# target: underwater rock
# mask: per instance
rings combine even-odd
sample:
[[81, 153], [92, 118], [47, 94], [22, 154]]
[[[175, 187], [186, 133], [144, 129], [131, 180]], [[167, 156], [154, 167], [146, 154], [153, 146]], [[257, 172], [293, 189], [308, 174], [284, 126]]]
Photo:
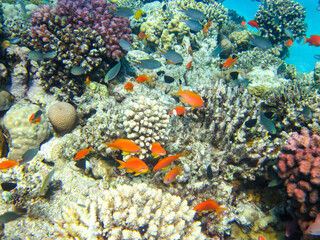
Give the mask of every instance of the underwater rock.
[[320, 62], [318, 62], [315, 64], [314, 71], [314, 79], [316, 83], [317, 84], [320, 80]]
[[4, 90], [0, 91], [0, 111], [8, 110], [11, 106], [13, 103], [15, 99], [13, 95], [10, 93]]

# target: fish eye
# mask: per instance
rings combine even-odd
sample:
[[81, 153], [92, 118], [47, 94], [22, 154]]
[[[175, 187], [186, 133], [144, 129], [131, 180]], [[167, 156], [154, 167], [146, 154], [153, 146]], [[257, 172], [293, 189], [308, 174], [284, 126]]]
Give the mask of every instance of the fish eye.
[[135, 152], [139, 152], [139, 148], [138, 150]]
[[145, 167], [142, 168], [145, 169]]

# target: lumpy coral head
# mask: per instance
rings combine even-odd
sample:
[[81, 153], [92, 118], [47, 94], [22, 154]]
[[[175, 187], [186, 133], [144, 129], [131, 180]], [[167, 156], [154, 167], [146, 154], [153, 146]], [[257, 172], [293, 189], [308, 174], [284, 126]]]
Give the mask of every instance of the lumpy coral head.
[[[124, 56], [125, 51], [120, 48], [119, 41], [122, 38], [130, 42], [132, 41], [130, 25], [129, 19], [116, 16], [109, 12], [110, 5], [106, 1], [100, 0], [75, 1], [71, 0], [59, 0], [56, 5], [52, 8], [47, 5], [45, 5], [35, 11], [32, 16], [31, 23], [32, 26], [31, 31], [31, 37], [39, 40], [37, 46], [40, 47], [48, 43], [56, 43], [58, 48], [59, 42], [56, 38], [60, 30], [67, 27], [71, 31], [78, 29], [82, 29], [85, 30], [89, 28], [97, 31], [105, 43], [107, 56], [116, 59], [117, 56], [120, 57]], [[76, 43], [74, 47], [78, 47]]]

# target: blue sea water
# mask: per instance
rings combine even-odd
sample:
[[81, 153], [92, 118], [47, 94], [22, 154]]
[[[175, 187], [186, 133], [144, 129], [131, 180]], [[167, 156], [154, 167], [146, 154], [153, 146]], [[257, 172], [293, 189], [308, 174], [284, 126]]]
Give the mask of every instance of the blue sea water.
[[[314, 66], [317, 61], [313, 56], [320, 54], [320, 47], [308, 46], [308, 44], [302, 45], [295, 42], [293, 46], [290, 49], [290, 57], [285, 60], [289, 64], [293, 64], [297, 67], [299, 71], [307, 73], [314, 70]], [[319, 25], [320, 19], [320, 11], [315, 10], [318, 6], [318, 0], [296, 0], [296, 2], [299, 2], [302, 6], [306, 8], [306, 23], [308, 24], [307, 37], [310, 37], [310, 35], [320, 35], [320, 29]], [[227, 0], [223, 2], [223, 5], [229, 9], [237, 10], [237, 13], [245, 17], [247, 21], [254, 19], [254, 16], [258, 9], [261, 3], [257, 2], [253, 2], [250, 0]]]

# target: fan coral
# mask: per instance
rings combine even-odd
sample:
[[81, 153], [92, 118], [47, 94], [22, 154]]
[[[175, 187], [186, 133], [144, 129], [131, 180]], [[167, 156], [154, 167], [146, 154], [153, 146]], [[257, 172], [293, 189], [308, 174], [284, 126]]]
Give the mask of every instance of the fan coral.
[[308, 129], [302, 129], [299, 135], [296, 131], [287, 139], [287, 143], [283, 148], [283, 153], [279, 154], [278, 173], [280, 177], [285, 180], [285, 185], [287, 189], [287, 194], [291, 200], [292, 206], [294, 210], [295, 217], [297, 217], [300, 226], [303, 231], [307, 229], [308, 222], [314, 219], [319, 211], [319, 197], [320, 175], [320, 136], [316, 134], [309, 135]]
[[62, 228], [70, 235], [79, 239], [134, 239], [196, 239], [205, 239], [201, 232], [200, 222], [194, 222], [193, 219], [195, 212], [188, 205], [186, 200], [182, 201], [180, 197], [169, 194], [165, 194], [159, 189], [149, 188], [146, 183], [130, 185], [117, 185], [116, 189], [111, 188], [103, 192], [98, 200], [87, 200], [85, 204], [70, 203], [70, 207], [64, 206], [62, 217], [63, 217]]
[[286, 33], [288, 31], [292, 33], [292, 38], [294, 39], [305, 34], [306, 30], [304, 24], [306, 13], [304, 9], [300, 4], [290, 0], [280, 0], [276, 1], [266, 0], [267, 5], [266, 10], [264, 4], [259, 6], [259, 9], [255, 15], [255, 19], [259, 25], [262, 36], [266, 37], [274, 44], [291, 38], [290, 34]]

